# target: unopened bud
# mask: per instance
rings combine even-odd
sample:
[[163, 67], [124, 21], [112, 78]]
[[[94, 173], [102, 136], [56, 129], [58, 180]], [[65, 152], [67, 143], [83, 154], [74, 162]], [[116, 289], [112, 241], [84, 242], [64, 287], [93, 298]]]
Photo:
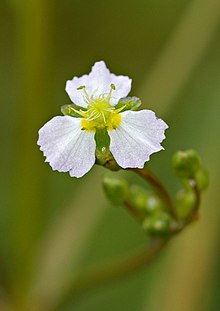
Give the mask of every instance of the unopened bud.
[[171, 217], [167, 213], [161, 212], [162, 213], [157, 213], [153, 215], [146, 217], [146, 218], [143, 223], [142, 226], [144, 230], [147, 234], [157, 236], [161, 236], [169, 234], [170, 230], [171, 222]]
[[146, 211], [150, 214], [152, 214], [161, 210], [164, 208], [164, 204], [160, 198], [155, 195], [154, 196], [153, 194], [149, 196], [146, 204]]
[[199, 170], [201, 165], [201, 161], [199, 156], [197, 152], [193, 150], [188, 150], [186, 151], [178, 151], [178, 152], [174, 154], [172, 161], [173, 166], [176, 174], [179, 178], [193, 178], [195, 177], [195, 173]]
[[146, 191], [142, 188], [138, 186], [134, 185], [132, 185], [129, 189], [129, 200], [132, 205], [133, 206], [138, 209], [142, 211], [144, 211], [146, 207], [146, 202], [148, 195]]
[[207, 172], [204, 168], [200, 168], [196, 173], [195, 175], [195, 179], [197, 186], [199, 190], [199, 191], [203, 191], [206, 190], [209, 184], [209, 177]]
[[164, 207], [163, 203], [160, 198], [159, 198], [153, 193], [138, 186], [134, 185], [132, 185], [129, 190], [129, 199], [132, 205], [136, 208], [142, 211], [146, 214], [152, 214], [159, 211]]
[[122, 178], [111, 175], [109, 175], [109, 174], [105, 176], [103, 180], [103, 187], [106, 195], [112, 204], [117, 205], [122, 205], [125, 201], [128, 195], [128, 185], [127, 181]]
[[196, 197], [194, 192], [192, 191], [184, 190], [180, 190], [177, 194], [176, 209], [177, 215], [179, 219], [186, 219], [192, 212], [195, 206], [196, 202]]

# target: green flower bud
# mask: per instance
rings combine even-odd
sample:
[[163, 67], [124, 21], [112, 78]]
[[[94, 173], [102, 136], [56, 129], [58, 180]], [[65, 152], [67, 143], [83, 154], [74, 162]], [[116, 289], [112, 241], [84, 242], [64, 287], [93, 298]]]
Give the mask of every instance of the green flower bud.
[[185, 151], [178, 151], [178, 152], [174, 154], [172, 161], [173, 166], [176, 174], [179, 178], [194, 178], [196, 172], [200, 169], [201, 163], [200, 157], [199, 156], [197, 152], [193, 150], [189, 150]]
[[152, 195], [148, 197], [148, 199], [146, 203], [146, 211], [150, 214], [152, 214], [161, 210], [164, 208], [164, 204], [160, 198], [155, 195], [152, 194]]
[[170, 230], [171, 223], [171, 219], [170, 215], [164, 212], [160, 212], [147, 217], [146, 218], [143, 223], [142, 226], [145, 232], [150, 235], [157, 236], [161, 236], [169, 234]]
[[199, 191], [203, 191], [206, 190], [209, 184], [209, 177], [207, 172], [204, 168], [200, 168], [196, 173], [195, 175], [195, 179], [197, 186], [199, 190]]
[[119, 177], [117, 177], [109, 174], [105, 176], [103, 180], [103, 186], [105, 194], [112, 204], [117, 205], [122, 205], [125, 201], [127, 199], [128, 193], [128, 185], [127, 181]]
[[129, 189], [129, 201], [131, 204], [133, 206], [138, 209], [142, 211], [144, 211], [146, 207], [146, 202], [148, 195], [148, 193], [142, 188], [138, 186], [134, 185], [132, 185]]
[[152, 214], [159, 211], [164, 207], [162, 202], [155, 194], [140, 187], [135, 185], [132, 185], [129, 190], [129, 200], [134, 207], [142, 211], [146, 214]]
[[196, 202], [196, 196], [194, 192], [193, 191], [181, 190], [177, 193], [176, 204], [176, 209], [177, 217], [180, 219], [185, 219], [189, 217], [192, 212], [195, 206]]

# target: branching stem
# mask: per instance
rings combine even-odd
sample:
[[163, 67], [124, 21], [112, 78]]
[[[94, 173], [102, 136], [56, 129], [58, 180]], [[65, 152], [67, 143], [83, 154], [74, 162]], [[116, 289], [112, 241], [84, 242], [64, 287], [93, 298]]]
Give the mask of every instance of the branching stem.
[[139, 169], [137, 168], [129, 169], [136, 173], [149, 183], [158, 194], [165, 203], [168, 210], [172, 216], [176, 219], [176, 215], [171, 198], [169, 194], [165, 188], [155, 175], [148, 169], [146, 167], [143, 169]]
[[[158, 238], [150, 237], [147, 248], [136, 253], [116, 260], [112, 262], [101, 265], [84, 270], [71, 282], [67, 284], [66, 289], [64, 289], [64, 294], [61, 300], [56, 307], [56, 310], [59, 310], [72, 300], [72, 301], [76, 302], [79, 298], [90, 290], [123, 278], [128, 276], [146, 266], [163, 248], [172, 237], [195, 219], [198, 214], [198, 209], [200, 202], [200, 192], [196, 185], [192, 185], [196, 196], [195, 211], [194, 216], [185, 221], [179, 221], [177, 218], [170, 195], [162, 184], [152, 172], [145, 168], [141, 169], [133, 168], [135, 169], [129, 169], [136, 173], [151, 185], [165, 203], [168, 211], [176, 222], [176, 226], [169, 235], [162, 237], [156, 237]], [[129, 212], [136, 218], [141, 220], [142, 216], [129, 202], [125, 202], [125, 206]]]

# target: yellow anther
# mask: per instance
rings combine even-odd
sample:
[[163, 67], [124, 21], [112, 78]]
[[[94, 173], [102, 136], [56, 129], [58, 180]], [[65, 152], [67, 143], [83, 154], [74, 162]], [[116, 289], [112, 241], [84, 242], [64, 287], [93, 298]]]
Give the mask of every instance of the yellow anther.
[[94, 99], [87, 94], [85, 88], [81, 87], [86, 95], [86, 98], [88, 102], [88, 106], [86, 111], [80, 112], [82, 117], [83, 117], [81, 125], [83, 130], [94, 131], [97, 129], [103, 129], [112, 130], [116, 128], [120, 125], [121, 121], [121, 116], [119, 112], [124, 109], [124, 106], [116, 110], [110, 103], [111, 95], [113, 90], [115, 90], [115, 85], [111, 83], [109, 92], [107, 95], [103, 94], [98, 97], [99, 98]]

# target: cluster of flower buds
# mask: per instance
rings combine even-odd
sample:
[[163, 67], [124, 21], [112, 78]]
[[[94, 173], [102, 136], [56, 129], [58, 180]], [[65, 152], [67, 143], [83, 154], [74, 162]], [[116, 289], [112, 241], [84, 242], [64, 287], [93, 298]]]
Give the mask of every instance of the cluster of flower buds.
[[173, 166], [176, 176], [182, 181], [183, 188], [177, 192], [176, 199], [176, 209], [177, 217], [184, 220], [189, 219], [192, 215], [196, 215], [198, 211], [198, 202], [201, 192], [207, 188], [208, 184], [208, 175], [202, 164], [201, 158], [198, 153], [194, 150], [188, 150], [184, 151], [179, 151], [174, 154], [172, 161]]
[[206, 172], [202, 165], [202, 163], [198, 153], [193, 150], [186, 151], [178, 151], [173, 157], [172, 163], [176, 175], [182, 182], [183, 188], [177, 192], [175, 201], [172, 203], [173, 207], [173, 214], [167, 206], [167, 203], [158, 192], [157, 189], [151, 190], [135, 185], [129, 185], [127, 181], [113, 173], [104, 177], [103, 185], [107, 197], [113, 205], [120, 206], [125, 206], [141, 224], [143, 229], [147, 234], [149, 236], [166, 236], [180, 231], [189, 223], [196, 219], [198, 215], [198, 210], [201, 192], [207, 188], [208, 182], [208, 177]]
[[135, 217], [141, 224], [145, 232], [151, 235], [162, 235], [167, 234], [170, 230], [171, 223], [172, 219], [170, 215], [166, 212], [166, 208], [164, 203], [160, 197], [154, 192], [148, 189], [135, 185], [129, 186], [128, 182], [124, 179], [113, 175], [105, 175], [103, 182], [104, 189], [107, 197], [113, 205], [120, 206], [125, 206]]
[[182, 151], [178, 151], [173, 157], [172, 162], [174, 170], [175, 170], [176, 176], [183, 180], [194, 180], [199, 190], [202, 191], [206, 189], [208, 185], [208, 177], [207, 173], [202, 164], [202, 162], [198, 153], [194, 150], [190, 149], [191, 150]]

